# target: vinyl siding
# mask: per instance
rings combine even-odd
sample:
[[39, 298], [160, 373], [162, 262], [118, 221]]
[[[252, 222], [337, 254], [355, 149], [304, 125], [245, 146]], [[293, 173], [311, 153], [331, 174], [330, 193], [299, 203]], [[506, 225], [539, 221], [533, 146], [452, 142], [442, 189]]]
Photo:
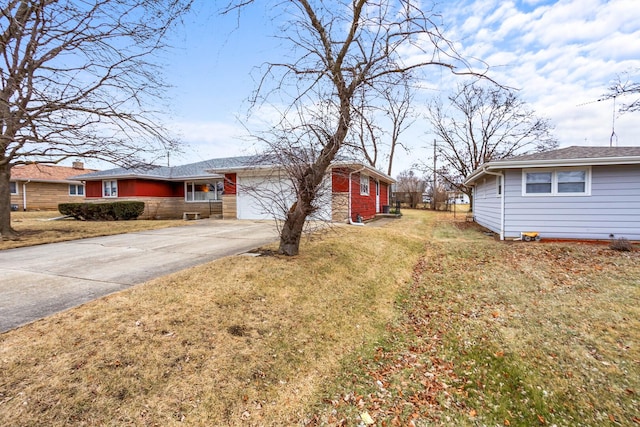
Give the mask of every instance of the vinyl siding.
[[522, 197], [522, 170], [506, 170], [505, 238], [518, 237], [522, 231], [539, 231], [542, 238], [595, 239], [610, 239], [610, 234], [617, 238], [624, 237], [631, 240], [640, 240], [640, 165], [620, 165], [616, 166], [592, 166], [591, 171], [591, 196], [546, 196]]
[[488, 176], [478, 182], [474, 190], [473, 211], [476, 222], [486, 228], [500, 234], [501, 208], [501, 198], [497, 193], [497, 183], [496, 185], [497, 176]]

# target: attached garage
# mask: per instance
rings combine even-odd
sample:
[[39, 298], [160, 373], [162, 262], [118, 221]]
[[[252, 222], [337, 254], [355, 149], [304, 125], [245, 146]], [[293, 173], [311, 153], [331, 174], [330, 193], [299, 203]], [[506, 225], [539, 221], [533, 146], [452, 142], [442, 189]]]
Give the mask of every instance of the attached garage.
[[[284, 219], [287, 210], [292, 206], [296, 199], [292, 184], [289, 178], [278, 173], [267, 175], [242, 175], [238, 174], [236, 191], [237, 219], [267, 220], [275, 218]], [[331, 195], [330, 180], [326, 179], [324, 189], [318, 199], [319, 210], [313, 215], [312, 219], [331, 220]]]
[[[119, 168], [75, 177], [87, 181], [87, 198], [97, 202], [122, 198], [145, 201], [147, 216], [154, 218], [183, 218], [185, 213], [198, 213], [202, 217], [221, 217], [225, 219], [264, 220], [283, 219], [296, 200], [292, 182], [281, 165], [275, 164], [260, 156], [246, 156], [208, 160], [196, 163], [172, 167], [159, 166], [150, 168], [130, 169]], [[394, 180], [376, 169], [358, 162], [341, 162], [333, 164], [327, 172], [322, 188], [315, 202], [317, 209], [310, 219], [343, 222], [373, 219], [388, 203], [389, 187]], [[105, 188], [110, 189], [109, 195], [104, 192]]]
[[273, 175], [268, 176], [238, 176], [236, 193], [237, 215], [237, 219], [251, 219], [258, 220], [278, 218], [283, 218], [287, 208], [292, 205], [295, 200], [290, 180]]

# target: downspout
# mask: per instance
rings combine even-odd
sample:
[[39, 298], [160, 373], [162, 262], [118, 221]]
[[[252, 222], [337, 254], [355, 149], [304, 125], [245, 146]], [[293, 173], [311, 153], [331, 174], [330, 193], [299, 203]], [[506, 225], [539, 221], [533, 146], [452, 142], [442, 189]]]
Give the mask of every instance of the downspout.
[[359, 169], [353, 171], [349, 173], [348, 182], [349, 187], [348, 198], [348, 220], [350, 225], [364, 226], [364, 223], [353, 222], [352, 217], [351, 207], [352, 205], [352, 175], [366, 169], [364, 166]]
[[487, 170], [487, 167], [483, 167], [483, 172], [487, 174], [500, 177], [501, 181], [501, 195], [500, 193], [501, 201], [500, 236], [500, 240], [503, 241], [504, 239], [505, 217], [505, 187], [504, 174], [501, 172], [491, 172]]
[[22, 190], [23, 196], [23, 211], [26, 211], [27, 209], [27, 199], [26, 188], [27, 184], [31, 182], [31, 180], [30, 179], [25, 182], [24, 182], [22, 187], [23, 191]]

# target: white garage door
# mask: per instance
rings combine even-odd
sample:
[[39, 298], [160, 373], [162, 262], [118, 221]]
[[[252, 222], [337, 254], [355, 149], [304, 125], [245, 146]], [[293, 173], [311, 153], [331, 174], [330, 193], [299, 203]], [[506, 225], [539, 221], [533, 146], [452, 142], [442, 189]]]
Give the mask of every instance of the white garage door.
[[[290, 180], [286, 178], [280, 178], [276, 176], [238, 176], [237, 187], [237, 215], [238, 219], [272, 219], [276, 218], [283, 219], [286, 213], [296, 199]], [[330, 189], [327, 195], [323, 195], [319, 201], [320, 210], [314, 215], [315, 219], [331, 219], [330, 193]]]
[[243, 177], [239, 175], [237, 185], [237, 213], [238, 219], [264, 219], [283, 218], [287, 208], [292, 204], [294, 200], [290, 183], [288, 180], [278, 179], [277, 177], [259, 176]]

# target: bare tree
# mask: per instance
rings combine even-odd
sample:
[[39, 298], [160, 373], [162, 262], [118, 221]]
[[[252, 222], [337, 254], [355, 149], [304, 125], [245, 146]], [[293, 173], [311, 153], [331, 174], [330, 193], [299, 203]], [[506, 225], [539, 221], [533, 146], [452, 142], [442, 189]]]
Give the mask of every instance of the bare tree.
[[403, 199], [411, 208], [415, 208], [422, 202], [422, 198], [427, 186], [427, 180], [415, 174], [414, 170], [404, 170], [397, 176], [396, 191], [397, 197]]
[[401, 135], [415, 122], [416, 117], [411, 105], [414, 97], [414, 92], [410, 86], [407, 75], [399, 75], [400, 78], [383, 88], [371, 88], [363, 86], [359, 92], [354, 106], [354, 128], [352, 132], [352, 138], [356, 142], [346, 144], [353, 146], [365, 159], [370, 166], [386, 171], [387, 175], [392, 176], [394, 158], [398, 149], [409, 150], [408, 146], [401, 141]]
[[[627, 102], [621, 104], [619, 109], [620, 113], [640, 111], [640, 81], [632, 76], [633, 71], [629, 71], [619, 74], [616, 79], [610, 86], [607, 94], [601, 99], [610, 99], [628, 95], [634, 98]], [[640, 69], [634, 71], [636, 72], [640, 71]]]
[[154, 54], [164, 47], [162, 40], [179, 17], [188, 10], [191, 0], [100, 0], [88, 1], [66, 0], [7, 0], [0, 9], [0, 236], [7, 239], [16, 235], [10, 224], [10, 175], [12, 166], [29, 163], [58, 163], [69, 158], [96, 158], [123, 165], [137, 164], [160, 152], [163, 157], [174, 143], [157, 123], [158, 114], [148, 107], [159, 100], [165, 86], [154, 60]]
[[471, 201], [471, 189], [462, 186], [463, 179], [483, 163], [533, 151], [543, 151], [557, 148], [557, 141], [551, 134], [553, 128], [548, 120], [537, 117], [531, 109], [511, 91], [505, 88], [472, 82], [459, 85], [457, 93], [449, 97], [450, 109], [444, 106], [441, 101], [432, 102], [428, 109], [428, 119], [440, 141], [437, 146], [437, 157], [443, 172], [438, 175], [455, 188], [467, 194]]
[[[316, 210], [315, 200], [330, 165], [344, 146], [349, 134], [353, 129], [354, 104], [358, 91], [364, 88], [384, 87], [396, 80], [398, 76], [430, 66], [444, 67], [458, 74], [472, 74], [469, 64], [458, 55], [453, 45], [444, 37], [435, 21], [438, 17], [430, 11], [421, 9], [415, 2], [408, 0], [349, 0], [327, 2], [318, 0], [294, 0], [277, 3], [278, 11], [288, 18], [279, 35], [290, 46], [292, 62], [268, 64], [259, 84], [255, 101], [271, 98], [281, 103], [288, 96], [292, 111], [301, 111], [299, 105], [320, 106], [330, 113], [317, 122], [318, 115], [305, 116], [295, 128], [308, 137], [300, 142], [296, 132], [282, 141], [285, 147], [295, 146], [298, 142], [305, 144], [307, 162], [300, 163], [295, 177], [297, 196], [287, 213], [281, 232], [279, 250], [280, 254], [293, 255], [298, 254], [301, 235], [306, 218]], [[255, 1], [252, 0], [231, 1], [225, 12], [237, 11]], [[295, 154], [286, 163], [292, 165], [299, 160]], [[407, 56], [407, 52], [415, 53], [412, 59]], [[286, 122], [279, 124], [279, 134]], [[298, 150], [281, 150], [294, 153]]]

